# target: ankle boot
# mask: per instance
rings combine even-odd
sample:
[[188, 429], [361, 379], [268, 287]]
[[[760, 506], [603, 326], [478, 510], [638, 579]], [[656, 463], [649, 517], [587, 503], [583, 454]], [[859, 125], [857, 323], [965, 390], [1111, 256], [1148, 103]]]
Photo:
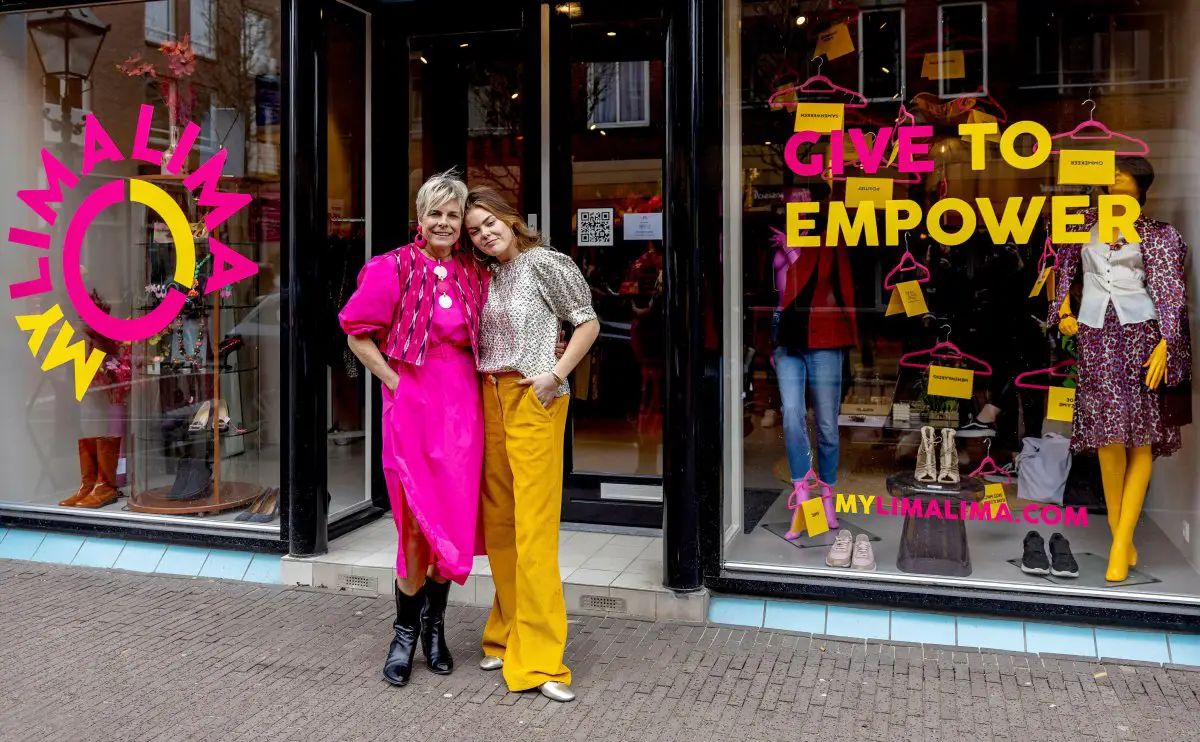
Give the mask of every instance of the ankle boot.
[[101, 508], [116, 501], [120, 493], [116, 486], [116, 473], [121, 441], [121, 437], [102, 437], [95, 440], [96, 450], [97, 474], [96, 482], [90, 493], [77, 503], [77, 507], [90, 508]]
[[81, 485], [75, 494], [59, 502], [59, 506], [75, 507], [91, 493], [96, 483], [97, 475], [97, 452], [96, 448], [97, 438], [87, 438], [78, 440], [78, 450], [81, 478]]
[[389, 648], [383, 671], [383, 678], [392, 685], [403, 686], [407, 684], [411, 674], [416, 647], [421, 627], [421, 614], [425, 599], [424, 587], [413, 596], [407, 596], [396, 586], [395, 591], [396, 619], [393, 626], [394, 636]]
[[937, 479], [939, 483], [953, 484], [960, 482], [959, 459], [956, 446], [956, 430], [949, 428], [942, 429], [939, 473]]
[[444, 619], [450, 585], [448, 581], [443, 583], [427, 580], [423, 590], [425, 599], [421, 613], [421, 632], [422, 648], [426, 658], [427, 666], [431, 672], [441, 675], [449, 675], [453, 670], [453, 659], [446, 644]]
[[917, 482], [927, 482], [931, 483], [937, 481], [936, 442], [934, 427], [924, 425], [921, 429], [921, 442], [917, 454], [917, 462], [915, 470], [915, 478]]

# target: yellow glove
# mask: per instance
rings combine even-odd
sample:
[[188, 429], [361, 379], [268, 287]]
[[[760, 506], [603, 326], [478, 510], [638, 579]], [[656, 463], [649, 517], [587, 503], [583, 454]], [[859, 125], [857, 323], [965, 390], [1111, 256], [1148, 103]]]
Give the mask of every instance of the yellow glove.
[[1153, 350], [1149, 357], [1142, 366], [1148, 369], [1145, 382], [1147, 387], [1152, 390], [1156, 389], [1165, 377], [1167, 361], [1168, 351], [1166, 340], [1162, 339]]
[[1058, 325], [1061, 333], [1067, 337], [1074, 337], [1078, 332], [1078, 322], [1071, 312], [1069, 293], [1064, 299], [1059, 311], [1060, 320]]

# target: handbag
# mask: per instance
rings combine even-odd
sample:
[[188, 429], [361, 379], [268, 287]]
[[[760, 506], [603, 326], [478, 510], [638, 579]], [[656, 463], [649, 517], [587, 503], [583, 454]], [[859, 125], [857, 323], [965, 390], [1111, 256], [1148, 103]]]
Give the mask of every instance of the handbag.
[[191, 458], [184, 458], [180, 462], [175, 481], [165, 499], [173, 501], [187, 501], [201, 498], [207, 496], [211, 490], [212, 478], [212, 472], [206, 460]]
[[1043, 438], [1025, 437], [1022, 442], [1022, 449], [1018, 463], [1018, 496], [1025, 500], [1062, 505], [1071, 464], [1070, 440], [1065, 437], [1048, 432]]
[[1191, 381], [1189, 380], [1177, 385], [1163, 388], [1160, 395], [1160, 418], [1162, 426], [1171, 427], [1182, 427], [1192, 423], [1192, 388]]

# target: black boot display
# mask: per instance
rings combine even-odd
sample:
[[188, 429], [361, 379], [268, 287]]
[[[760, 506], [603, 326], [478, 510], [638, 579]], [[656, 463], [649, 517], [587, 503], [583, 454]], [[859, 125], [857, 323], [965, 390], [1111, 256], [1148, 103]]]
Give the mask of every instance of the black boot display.
[[421, 632], [421, 615], [425, 600], [425, 588], [410, 596], [406, 595], [396, 586], [395, 599], [397, 616], [394, 625], [394, 637], [390, 645], [382, 676], [386, 681], [397, 686], [403, 686], [407, 684], [411, 674], [418, 637]]
[[423, 589], [425, 600], [421, 615], [421, 631], [422, 647], [430, 670], [436, 674], [447, 675], [453, 671], [453, 659], [445, 641], [445, 631], [444, 618], [450, 585], [449, 581], [442, 583], [427, 580]]

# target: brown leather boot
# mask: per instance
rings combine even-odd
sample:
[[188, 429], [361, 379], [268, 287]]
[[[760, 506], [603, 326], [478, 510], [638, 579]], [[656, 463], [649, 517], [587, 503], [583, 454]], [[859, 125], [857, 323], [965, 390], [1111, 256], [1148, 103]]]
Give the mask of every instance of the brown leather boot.
[[103, 437], [96, 440], [97, 480], [91, 492], [77, 504], [78, 507], [89, 508], [99, 508], [117, 501], [120, 492], [116, 487], [116, 472], [121, 441], [121, 437]]
[[97, 480], [97, 438], [86, 438], [78, 440], [78, 449], [81, 478], [81, 486], [75, 494], [59, 502], [59, 506], [75, 507], [92, 492]]

